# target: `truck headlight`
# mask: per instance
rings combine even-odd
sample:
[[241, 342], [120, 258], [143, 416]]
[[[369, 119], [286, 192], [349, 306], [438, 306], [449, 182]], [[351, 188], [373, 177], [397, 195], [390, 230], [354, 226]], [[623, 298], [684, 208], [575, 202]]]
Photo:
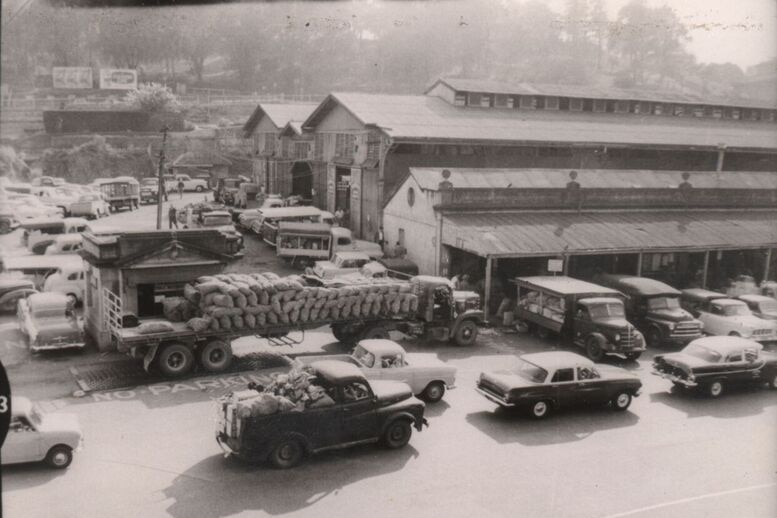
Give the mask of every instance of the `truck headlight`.
[[674, 331], [676, 327], [676, 323], [672, 322], [671, 321], [668, 325], [668, 327], [670, 331]]
[[621, 338], [620, 334], [616, 333], [614, 336], [614, 341], [616, 342], [620, 341]]

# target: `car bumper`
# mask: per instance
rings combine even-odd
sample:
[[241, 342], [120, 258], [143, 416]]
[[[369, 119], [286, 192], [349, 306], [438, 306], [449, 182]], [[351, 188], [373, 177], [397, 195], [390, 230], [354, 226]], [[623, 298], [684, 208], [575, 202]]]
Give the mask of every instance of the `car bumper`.
[[223, 433], [216, 433], [216, 440], [223, 452], [225, 457], [228, 457], [237, 453], [227, 444], [227, 441]]
[[487, 399], [503, 407], [507, 408], [517, 406], [513, 403], [510, 403], [503, 399], [495, 395], [490, 392], [479, 387], [476, 387], [476, 391], [483, 395]]
[[702, 332], [694, 335], [670, 335], [665, 338], [665, 343], [673, 345], [686, 345], [692, 341], [702, 337], [703, 336]]
[[695, 381], [691, 381], [685, 378], [682, 378], [672, 374], [666, 373], [659, 371], [652, 371], [652, 374], [668, 380], [674, 383], [683, 385], [687, 387], [695, 387], [699, 385]]
[[70, 343], [60, 343], [52, 344], [30, 345], [30, 350], [33, 352], [48, 350], [55, 350], [71, 348], [83, 348], [86, 344], [83, 342], [74, 342]]

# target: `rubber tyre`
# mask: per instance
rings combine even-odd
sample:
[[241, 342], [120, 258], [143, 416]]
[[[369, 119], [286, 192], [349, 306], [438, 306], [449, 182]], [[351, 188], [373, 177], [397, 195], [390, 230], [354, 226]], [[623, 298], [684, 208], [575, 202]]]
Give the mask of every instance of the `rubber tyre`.
[[231, 345], [227, 342], [219, 340], [213, 340], [205, 345], [199, 352], [199, 357], [200, 365], [207, 371], [213, 373], [225, 372], [231, 364], [233, 356]]
[[180, 377], [189, 373], [192, 369], [194, 365], [194, 356], [191, 350], [183, 344], [178, 343], [174, 343], [166, 346], [157, 353], [156, 363], [161, 372], [166, 376], [172, 378]]
[[595, 337], [589, 337], [586, 341], [586, 353], [587, 357], [596, 363], [600, 362], [604, 357], [604, 352]]
[[551, 404], [547, 401], [538, 401], [533, 404], [529, 410], [530, 415], [535, 419], [540, 420], [546, 418], [551, 412]]
[[66, 300], [67, 299], [69, 303], [71, 303], [73, 308], [75, 308], [78, 304], [78, 299], [76, 295], [72, 293], [68, 293], [66, 296]]
[[721, 381], [716, 381], [706, 386], [706, 391], [708, 395], [712, 398], [719, 398], [723, 393], [725, 389], [724, 385]]
[[385, 446], [390, 449], [398, 449], [407, 445], [412, 435], [412, 430], [410, 422], [406, 419], [398, 419], [389, 424], [389, 425], [384, 432], [382, 441]]
[[289, 438], [281, 441], [274, 447], [269, 456], [269, 462], [275, 467], [279, 469], [289, 469], [299, 465], [304, 457], [305, 452], [302, 444], [297, 439]]
[[204, 191], [204, 188], [202, 186], [198, 185], [197, 187], [196, 185], [195, 191], [198, 193], [200, 193]]
[[362, 340], [367, 339], [388, 339], [390, 338], [388, 330], [384, 326], [380, 325], [376, 325], [368, 328], [362, 333], [361, 338]]
[[331, 330], [334, 336], [338, 341], [346, 344], [355, 342], [356, 334], [348, 330], [348, 326], [335, 324], [331, 326]]
[[10, 221], [4, 219], [0, 221], [0, 234], [6, 234], [10, 232], [11, 230], [11, 225]]
[[740, 333], [733, 331], [729, 333], [728, 336], [735, 337], [741, 337]]
[[454, 341], [458, 346], [470, 346], [474, 344], [477, 338], [478, 332], [478, 325], [472, 320], [464, 320], [459, 325], [455, 332]]
[[656, 348], [663, 346], [663, 341], [662, 334], [659, 328], [652, 325], [647, 331], [646, 336], [646, 340], [649, 346]]
[[542, 340], [546, 340], [550, 337], [550, 333], [548, 329], [541, 326], [536, 327], [536, 334], [538, 338]]
[[615, 410], [620, 411], [624, 411], [628, 409], [632, 401], [632, 396], [627, 392], [620, 392], [612, 399], [612, 405]]
[[641, 357], [642, 353], [643, 352], [640, 352], [636, 353], [628, 353], [625, 355], [627, 360], [631, 361], [635, 361], [639, 359]]
[[444, 383], [437, 381], [429, 383], [422, 393], [420, 398], [429, 403], [434, 403], [438, 402], [443, 398], [446, 389]]
[[45, 458], [45, 461], [47, 465], [55, 469], [66, 469], [71, 464], [73, 457], [73, 450], [69, 446], [63, 445], [58, 445], [51, 448], [48, 452]]

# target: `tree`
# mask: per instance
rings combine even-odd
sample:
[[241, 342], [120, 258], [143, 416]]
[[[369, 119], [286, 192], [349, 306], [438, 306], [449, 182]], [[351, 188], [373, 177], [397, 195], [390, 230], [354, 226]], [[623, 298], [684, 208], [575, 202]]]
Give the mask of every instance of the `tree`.
[[145, 83], [138, 86], [139, 88], [128, 93], [124, 100], [140, 110], [152, 112], [173, 111], [178, 111], [180, 106], [175, 95], [168, 87], [155, 83]]

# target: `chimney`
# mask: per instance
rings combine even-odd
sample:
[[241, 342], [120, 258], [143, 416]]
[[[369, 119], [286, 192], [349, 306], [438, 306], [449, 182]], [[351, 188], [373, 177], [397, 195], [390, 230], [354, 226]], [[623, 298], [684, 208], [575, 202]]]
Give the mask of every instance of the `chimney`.
[[440, 205], [450, 205], [453, 200], [453, 185], [448, 179], [452, 173], [447, 169], [443, 169], [442, 174], [443, 180], [439, 183], [438, 188], [440, 195]]

